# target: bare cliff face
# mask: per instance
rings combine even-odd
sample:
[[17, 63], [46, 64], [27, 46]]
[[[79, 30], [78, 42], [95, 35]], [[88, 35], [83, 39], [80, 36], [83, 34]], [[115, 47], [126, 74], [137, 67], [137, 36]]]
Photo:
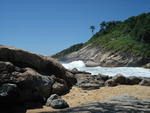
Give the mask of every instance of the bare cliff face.
[[92, 46], [92, 45], [88, 45], [84, 47], [77, 51], [71, 53], [59, 59], [60, 60], [65, 62], [69, 62], [73, 61], [80, 60], [84, 61], [85, 65], [90, 67], [95, 66], [117, 67], [118, 66], [141, 66], [149, 62], [150, 62], [150, 59], [149, 58], [145, 58], [140, 56], [135, 56], [128, 53], [128, 54], [124, 52], [120, 52], [112, 53], [112, 52], [107, 50], [107, 51], [102, 48], [103, 49], [98, 49]]

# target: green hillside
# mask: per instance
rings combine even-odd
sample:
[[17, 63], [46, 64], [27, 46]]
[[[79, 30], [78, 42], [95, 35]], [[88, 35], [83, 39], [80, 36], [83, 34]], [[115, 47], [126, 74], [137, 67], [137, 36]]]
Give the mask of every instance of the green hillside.
[[64, 56], [67, 54], [71, 53], [71, 52], [79, 50], [80, 48], [89, 44], [92, 44], [93, 46], [94, 47], [106, 50], [110, 50], [113, 52], [124, 52], [129, 53], [133, 55], [139, 56], [150, 57], [150, 13], [143, 13], [143, 14], [133, 17], [131, 17], [124, 21], [113, 21], [105, 22], [105, 21], [100, 24], [100, 31], [93, 35], [93, 36], [88, 42], [83, 45], [84, 44], [78, 44], [71, 47], [62, 51], [54, 56], [55, 58], [59, 58]]
[[76, 44], [66, 49], [65, 49], [62, 51], [52, 56], [54, 58], [60, 58], [66, 55], [75, 51], [77, 51], [82, 48], [84, 44], [82, 43], [78, 43], [80, 44]]

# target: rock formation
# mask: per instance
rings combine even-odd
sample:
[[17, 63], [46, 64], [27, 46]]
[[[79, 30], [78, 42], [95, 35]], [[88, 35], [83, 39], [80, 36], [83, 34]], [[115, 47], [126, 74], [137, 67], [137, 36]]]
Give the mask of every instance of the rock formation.
[[138, 77], [134, 76], [126, 77], [124, 75], [120, 74], [118, 74], [112, 77], [110, 76], [104, 75], [98, 74], [100, 75], [91, 75], [90, 73], [79, 71], [75, 71], [73, 70], [72, 72], [77, 81], [76, 86], [81, 88], [85, 90], [99, 89], [100, 87], [109, 86], [111, 87], [119, 85], [137, 85], [150, 86], [150, 78], [146, 77]]
[[64, 57], [60, 58], [57, 58], [60, 60], [65, 59], [64, 62], [69, 62], [73, 61], [82, 60], [85, 64], [85, 65], [89, 67], [98, 66], [110, 67], [127, 66], [142, 66], [150, 61], [150, 59], [149, 58], [145, 58], [140, 56], [136, 56], [122, 52], [120, 52], [112, 53], [112, 52], [107, 50], [106, 52], [106, 50], [102, 48], [103, 49], [96, 49], [98, 48], [91, 46], [93, 45], [88, 45], [86, 46], [85, 46], [79, 50], [66, 55]]
[[35, 54], [13, 47], [11, 47], [0, 45], [0, 104], [0, 108], [7, 106], [7, 107], [11, 106], [12, 107], [19, 104], [23, 104], [31, 102], [39, 103], [45, 103], [47, 98], [51, 95], [51, 94], [56, 93], [60, 95], [67, 93], [72, 86], [76, 83], [76, 79], [74, 78], [72, 73], [71, 73], [67, 70], [57, 61], [50, 57]]

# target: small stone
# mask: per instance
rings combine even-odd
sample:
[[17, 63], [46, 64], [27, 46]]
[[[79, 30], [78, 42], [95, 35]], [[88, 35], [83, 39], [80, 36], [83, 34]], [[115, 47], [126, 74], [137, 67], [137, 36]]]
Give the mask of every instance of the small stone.
[[53, 100], [50, 104], [51, 107], [57, 109], [61, 109], [69, 107], [68, 103], [64, 100], [62, 99], [57, 99]]
[[57, 94], [53, 94], [47, 99], [46, 106], [50, 106], [51, 102], [56, 99], [60, 99], [60, 98]]

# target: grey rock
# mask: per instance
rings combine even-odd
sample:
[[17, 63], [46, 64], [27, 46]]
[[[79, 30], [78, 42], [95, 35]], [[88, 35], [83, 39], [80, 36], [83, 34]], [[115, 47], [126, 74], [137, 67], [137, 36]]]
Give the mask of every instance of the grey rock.
[[26, 71], [25, 72], [20, 74], [19, 72], [18, 78], [14, 78], [14, 80], [12, 81], [16, 82], [16, 83], [20, 89], [21, 101], [26, 101], [26, 100], [30, 101], [37, 100], [41, 100], [41, 101], [45, 99], [46, 98], [48, 98], [52, 90], [52, 85], [54, 82], [54, 81], [50, 76], [46, 76], [42, 75], [30, 68], [26, 68]]
[[73, 68], [72, 71], [77, 72], [79, 70], [77, 68]]
[[47, 99], [46, 106], [51, 106], [51, 102], [56, 99], [60, 99], [60, 95], [59, 97], [57, 94], [53, 94]]
[[145, 68], [146, 68], [150, 69], [150, 63], [148, 63], [143, 66]]
[[[0, 76], [3, 77], [1, 76], [5, 75], [9, 76], [10, 73], [14, 71], [15, 71], [15, 66], [10, 62], [6, 62], [0, 61]], [[2, 81], [1, 78], [0, 81]]]
[[88, 90], [97, 89], [103, 86], [105, 84], [101, 81], [99, 79], [98, 81], [96, 77], [91, 75], [92, 74], [86, 74], [80, 73], [82, 74], [75, 74], [75, 78], [77, 79], [77, 84], [76, 85], [81, 88], [85, 90]]
[[62, 95], [66, 93], [67, 93], [67, 92], [69, 89], [69, 87], [68, 87], [66, 82], [62, 79], [55, 78], [54, 80], [55, 80], [54, 84], [52, 86], [52, 94], [55, 94]]
[[59, 60], [64, 59], [65, 59], [65, 62], [68, 62], [80, 60], [85, 61], [83, 62], [87, 65], [85, 66], [98, 66], [111, 67], [128, 66], [143, 66], [145, 64], [149, 63], [150, 59], [150, 58], [147, 57], [135, 56], [129, 53], [123, 52], [115, 52], [115, 53], [110, 50], [107, 50], [102, 47], [103, 48], [97, 48], [95, 47], [91, 44], [84, 46], [79, 50], [66, 55], [63, 57], [59, 58]]
[[54, 99], [50, 104], [51, 107], [57, 109], [61, 109], [69, 107], [68, 103], [64, 100], [62, 99]]
[[150, 86], [150, 79], [143, 79], [139, 84], [139, 85], [146, 86]]
[[112, 78], [116, 84], [126, 84], [126, 77], [121, 74], [118, 74], [116, 75]]
[[114, 79], [109, 79], [105, 82], [105, 86], [117, 86], [117, 84]]
[[133, 76], [129, 76], [131, 77], [128, 77], [127, 82], [128, 85], [132, 85], [139, 84], [142, 80], [142, 78]]
[[84, 84], [80, 84], [80, 88], [82, 88], [84, 90], [88, 90], [99, 89], [100, 88], [100, 84], [98, 83], [82, 83]]
[[17, 99], [19, 96], [18, 88], [16, 84], [6, 83], [4, 84], [0, 87], [0, 104], [2, 105], [6, 104], [9, 105], [17, 103]]
[[109, 75], [103, 75], [99, 74], [94, 76], [95, 78], [96, 79], [101, 81], [101, 80], [105, 81], [111, 78], [112, 77], [107, 76]]

